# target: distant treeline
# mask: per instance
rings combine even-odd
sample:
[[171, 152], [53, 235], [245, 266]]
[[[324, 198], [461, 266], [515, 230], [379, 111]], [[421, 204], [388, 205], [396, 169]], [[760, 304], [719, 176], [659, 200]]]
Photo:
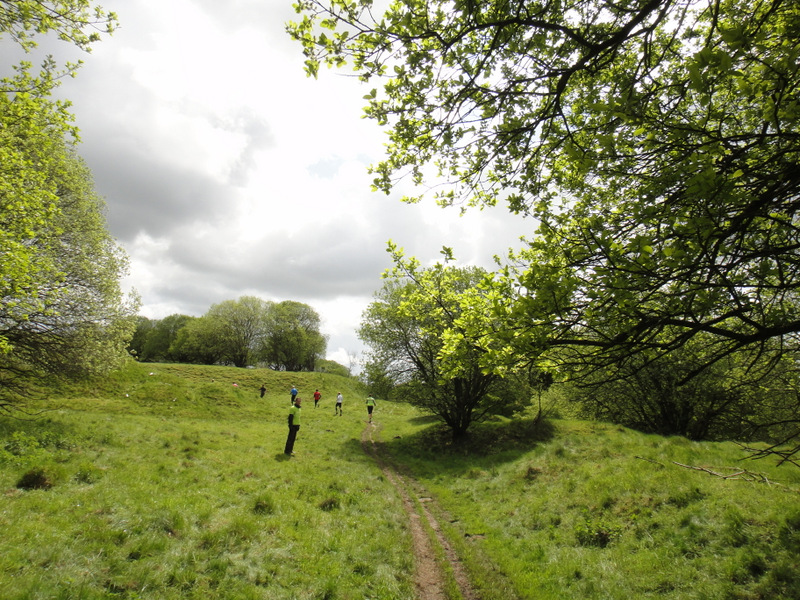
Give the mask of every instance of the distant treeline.
[[313, 371], [322, 363], [326, 352], [328, 338], [320, 332], [320, 316], [311, 306], [295, 301], [271, 302], [252, 296], [244, 296], [236, 300], [229, 300], [213, 305], [201, 318], [177, 314], [154, 320], [141, 316], [137, 318], [137, 327], [129, 346], [129, 352], [139, 360], [146, 362], [170, 362], [215, 365], [231, 365], [239, 367], [258, 365], [278, 370], [293, 371]]

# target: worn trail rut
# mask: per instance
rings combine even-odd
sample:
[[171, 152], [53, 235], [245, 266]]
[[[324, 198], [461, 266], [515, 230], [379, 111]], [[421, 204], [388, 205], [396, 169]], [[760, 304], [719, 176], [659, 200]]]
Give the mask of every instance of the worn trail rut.
[[[373, 457], [387, 479], [397, 490], [401, 498], [404, 510], [409, 521], [415, 559], [415, 583], [417, 591], [417, 600], [447, 600], [445, 566], [449, 567], [463, 600], [480, 600], [470, 583], [464, 567], [444, 535], [438, 522], [426, 505], [433, 501], [428, 497], [420, 497], [416, 490], [420, 489], [419, 483], [402, 474], [383, 458], [379, 436], [380, 423], [367, 423], [361, 435], [362, 447], [367, 454]], [[435, 534], [432, 540], [425, 525]]]

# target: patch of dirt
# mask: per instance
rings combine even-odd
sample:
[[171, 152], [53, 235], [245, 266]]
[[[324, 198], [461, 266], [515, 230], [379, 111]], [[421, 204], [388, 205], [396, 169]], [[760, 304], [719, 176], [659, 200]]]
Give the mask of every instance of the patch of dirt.
[[465, 570], [457, 555], [446, 539], [438, 522], [425, 505], [434, 501], [431, 497], [417, 495], [418, 504], [413, 501], [411, 494], [417, 494], [413, 489], [421, 487], [418, 483], [401, 474], [383, 459], [377, 439], [381, 425], [374, 423], [367, 423], [361, 435], [361, 441], [364, 452], [373, 457], [388, 480], [397, 490], [409, 522], [415, 560], [415, 582], [418, 600], [448, 600], [442, 566], [437, 559], [433, 543], [423, 524], [423, 518], [435, 535], [436, 542], [443, 552], [451, 568], [463, 600], [479, 600], [469, 581]]

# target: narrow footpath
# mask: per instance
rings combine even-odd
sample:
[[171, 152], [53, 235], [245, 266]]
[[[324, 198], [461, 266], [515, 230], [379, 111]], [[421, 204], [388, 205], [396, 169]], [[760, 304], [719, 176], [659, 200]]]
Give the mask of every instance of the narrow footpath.
[[[417, 591], [417, 600], [452, 600], [447, 593], [446, 577], [444, 567], [448, 565], [463, 600], [479, 600], [468, 578], [464, 567], [444, 535], [438, 522], [425, 505], [433, 501], [428, 497], [420, 497], [415, 490], [420, 488], [419, 484], [402, 475], [384, 459], [381, 452], [379, 435], [381, 427], [379, 423], [367, 423], [361, 435], [361, 441], [364, 452], [373, 457], [389, 482], [397, 489], [410, 525], [415, 561], [415, 583]], [[428, 534], [428, 529], [433, 532], [435, 540]]]

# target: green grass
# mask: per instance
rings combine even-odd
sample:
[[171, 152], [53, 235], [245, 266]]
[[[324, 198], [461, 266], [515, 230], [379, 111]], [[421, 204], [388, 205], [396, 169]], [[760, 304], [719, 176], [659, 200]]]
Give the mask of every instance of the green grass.
[[[399, 497], [359, 442], [366, 415], [363, 393], [353, 381], [332, 375], [282, 373], [245, 369], [135, 364], [103, 381], [56, 390], [44, 405], [50, 409], [34, 421], [0, 417], [0, 598], [9, 600], [43, 598], [410, 599], [414, 597], [412, 545]], [[744, 462], [737, 446], [644, 435], [613, 425], [556, 419], [536, 426], [530, 419], [500, 420], [475, 427], [469, 447], [454, 446], [439, 425], [406, 405], [379, 402], [374, 419], [381, 425], [382, 449], [437, 501], [428, 504], [466, 564], [482, 599], [800, 599], [800, 469], [763, 462]], [[290, 385], [296, 384], [305, 401], [296, 458], [283, 457]], [[731, 474], [730, 466], [764, 474], [769, 482], [726, 479], [680, 466], [676, 462]], [[345, 394], [344, 418], [332, 416], [336, 391]], [[324, 394], [316, 411], [310, 397], [316, 387]], [[267, 382], [267, 398], [258, 398], [260, 383]]]
[[[517, 598], [544, 599], [583, 598], [758, 599], [800, 598], [800, 472], [794, 467], [741, 461], [741, 450], [734, 444], [693, 443], [684, 439], [649, 436], [611, 425], [556, 420], [537, 428], [524, 419], [516, 423], [499, 421], [477, 427], [469, 454], [448, 444], [445, 433], [419, 422], [387, 446], [397, 462], [408, 465], [419, 481], [437, 497], [451, 525], [451, 538], [462, 540], [462, 552], [469, 557], [484, 598], [509, 598], [508, 586]], [[727, 476], [741, 469], [766, 475], [771, 483], [723, 478], [674, 464], [701, 466]]]
[[[393, 490], [374, 463], [364, 455], [358, 440], [364, 423], [361, 413], [355, 414], [355, 389], [345, 389], [345, 418], [333, 417], [333, 399], [337, 390], [311, 380], [316, 374], [292, 377], [303, 393], [311, 384], [324, 390], [321, 408], [306, 407], [294, 459], [283, 456], [290, 383], [285, 374], [159, 365], [138, 365], [80, 396], [52, 401], [60, 407], [33, 422], [0, 419], [2, 473], [0, 477], [0, 528], [3, 532], [3, 551], [0, 555], [0, 598], [370, 598], [410, 597], [412, 565], [410, 543]], [[18, 489], [19, 478], [32, 470], [43, 470], [51, 481], [50, 489]], [[258, 398], [259, 376], [267, 377], [271, 391], [264, 400]], [[327, 386], [353, 386], [341, 378], [325, 379]]]

